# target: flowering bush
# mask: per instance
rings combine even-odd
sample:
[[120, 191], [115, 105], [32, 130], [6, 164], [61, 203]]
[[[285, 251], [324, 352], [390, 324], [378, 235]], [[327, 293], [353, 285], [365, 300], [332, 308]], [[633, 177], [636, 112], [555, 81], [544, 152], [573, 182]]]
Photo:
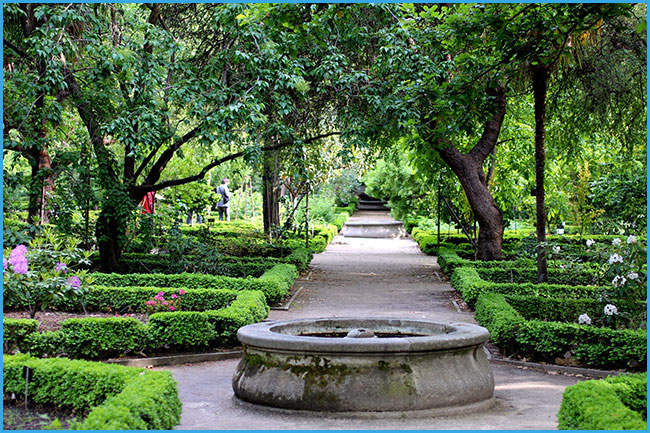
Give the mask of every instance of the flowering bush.
[[89, 265], [92, 252], [76, 248], [77, 244], [74, 240], [69, 239], [65, 242], [59, 239], [51, 229], [45, 229], [42, 234], [34, 238], [29, 244], [29, 248], [24, 245], [19, 245], [12, 249], [6, 249], [3, 253], [3, 300], [4, 306], [17, 306], [25, 308], [33, 319], [38, 311], [48, 308], [54, 297], [64, 297], [70, 299], [81, 297], [85, 294], [91, 281], [85, 270], [74, 269], [79, 265]]
[[179, 289], [178, 295], [176, 294], [171, 294], [169, 299], [165, 299], [165, 295], [162, 291], [149, 300], [145, 302], [146, 308], [148, 313], [150, 314], [158, 312], [171, 312], [180, 310], [181, 302], [181, 296], [186, 293], [183, 289]]
[[594, 242], [588, 239], [586, 243], [587, 249], [592, 255], [592, 260], [602, 263], [601, 272], [605, 280], [611, 282], [610, 286], [604, 287], [601, 298], [604, 304], [602, 322], [607, 325], [615, 328], [624, 327], [645, 328], [647, 319], [646, 306], [647, 285], [646, 281], [647, 277], [645, 270], [646, 258], [646, 248], [639, 244], [635, 235], [630, 235], [626, 238], [616, 238], [612, 240], [611, 246], [602, 246], [594, 248]]

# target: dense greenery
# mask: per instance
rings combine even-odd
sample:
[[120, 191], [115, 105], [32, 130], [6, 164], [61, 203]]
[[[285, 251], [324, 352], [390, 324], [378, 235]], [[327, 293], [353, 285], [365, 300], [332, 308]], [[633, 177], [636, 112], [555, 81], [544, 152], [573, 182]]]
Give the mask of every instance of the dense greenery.
[[559, 423], [558, 428], [564, 430], [647, 430], [647, 373], [608, 377], [603, 380], [592, 380], [584, 381], [570, 387], [565, 390], [558, 418]]
[[77, 422], [72, 428], [86, 430], [112, 430], [141, 429], [162, 430], [171, 429], [179, 423], [182, 406], [178, 396], [177, 386], [170, 372], [148, 371], [144, 369], [84, 361], [57, 358], [53, 359], [38, 359], [22, 354], [12, 356], [3, 354], [3, 392], [4, 396], [21, 395], [24, 391], [23, 367], [28, 366], [34, 371], [33, 379], [30, 383], [30, 397], [35, 403], [55, 405], [72, 409], [78, 412], [88, 414], [83, 422]]

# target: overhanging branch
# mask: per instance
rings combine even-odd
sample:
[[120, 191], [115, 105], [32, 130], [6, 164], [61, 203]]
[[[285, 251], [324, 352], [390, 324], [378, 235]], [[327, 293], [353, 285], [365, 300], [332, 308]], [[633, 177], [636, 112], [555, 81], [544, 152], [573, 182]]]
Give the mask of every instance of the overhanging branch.
[[[139, 185], [133, 188], [131, 196], [138, 200], [148, 192], [161, 190], [169, 187], [181, 185], [197, 181], [204, 178], [207, 173], [212, 169], [226, 162], [242, 157], [244, 152], [240, 151], [215, 160], [204, 167], [200, 172], [195, 175], [183, 178], [166, 181], [154, 185], [148, 184]], [[318, 135], [302, 141], [305, 145], [321, 139], [336, 135], [342, 134], [337, 131]], [[287, 141], [279, 144], [262, 147], [260, 151], [271, 151], [283, 148], [295, 143], [295, 141]]]

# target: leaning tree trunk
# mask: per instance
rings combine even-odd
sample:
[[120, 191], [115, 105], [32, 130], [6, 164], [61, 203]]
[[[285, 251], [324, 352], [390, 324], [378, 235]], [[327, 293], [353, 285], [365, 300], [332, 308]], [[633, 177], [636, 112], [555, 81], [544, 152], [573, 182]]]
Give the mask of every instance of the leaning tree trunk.
[[441, 157], [453, 171], [460, 181], [479, 226], [477, 258], [481, 260], [500, 260], [504, 257], [502, 249], [504, 227], [502, 215], [488, 188], [488, 184], [483, 169], [483, 164], [486, 158], [493, 152], [497, 142], [506, 112], [505, 99], [505, 90], [501, 88], [488, 89], [488, 95], [495, 101], [495, 110], [493, 115], [485, 124], [481, 137], [473, 148], [466, 154], [462, 153], [452, 145], [444, 146], [440, 139], [433, 143]]
[[453, 147], [439, 152], [442, 158], [450, 167], [460, 181], [479, 226], [478, 246], [477, 259], [482, 260], [500, 260], [504, 258], [502, 247], [504, 228], [502, 214], [488, 188], [482, 165], [483, 160], [478, 160], [467, 154], [463, 154]]
[[535, 152], [536, 174], [536, 229], [538, 245], [537, 248], [537, 279], [538, 283], [547, 282], [548, 278], [547, 259], [546, 250], [542, 243], [546, 241], [546, 221], [544, 180], [545, 174], [545, 133], [546, 103], [547, 84], [549, 77], [549, 68], [540, 64], [533, 67], [532, 72], [535, 118]]
[[265, 233], [271, 233], [272, 229], [280, 226], [279, 206], [278, 185], [278, 178], [275, 152], [270, 152], [265, 156], [263, 178], [263, 215], [264, 229]]

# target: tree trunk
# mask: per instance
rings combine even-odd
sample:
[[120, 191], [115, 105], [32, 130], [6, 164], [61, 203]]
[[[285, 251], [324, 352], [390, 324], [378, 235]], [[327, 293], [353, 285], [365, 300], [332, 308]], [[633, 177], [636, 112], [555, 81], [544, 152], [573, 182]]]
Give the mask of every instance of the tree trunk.
[[114, 272], [118, 269], [118, 264], [121, 254], [122, 246], [119, 241], [120, 237], [124, 235], [120, 231], [118, 221], [111, 214], [114, 210], [104, 206], [99, 215], [96, 224], [96, 236], [100, 258], [100, 262], [102, 271], [107, 273]]
[[469, 155], [461, 153], [454, 148], [440, 151], [442, 159], [447, 163], [458, 178], [464, 190], [479, 226], [478, 247], [477, 259], [482, 260], [499, 260], [503, 259], [502, 245], [504, 229], [502, 215], [487, 186], [481, 161], [474, 159]]
[[265, 157], [263, 177], [263, 211], [264, 231], [271, 234], [271, 230], [280, 226], [278, 187], [278, 179], [276, 159], [276, 152], [269, 152]]
[[440, 140], [436, 141], [435, 146], [444, 162], [446, 162], [458, 178], [461, 183], [479, 226], [478, 246], [477, 259], [482, 260], [499, 260], [503, 259], [502, 245], [504, 228], [502, 215], [489, 190], [483, 169], [483, 164], [485, 160], [493, 151], [497, 143], [506, 110], [505, 103], [505, 90], [501, 88], [487, 90], [488, 94], [495, 101], [495, 110], [493, 116], [486, 122], [481, 137], [475, 146], [465, 155], [452, 145], [443, 146]]
[[545, 126], [546, 108], [545, 106], [548, 80], [550, 71], [546, 66], [539, 64], [532, 67], [532, 75], [534, 98], [535, 122], [535, 151], [536, 173], [536, 229], [538, 245], [537, 250], [537, 279], [538, 283], [547, 282], [548, 278], [547, 261], [546, 251], [542, 244], [546, 239], [546, 221], [544, 180], [545, 174]]

